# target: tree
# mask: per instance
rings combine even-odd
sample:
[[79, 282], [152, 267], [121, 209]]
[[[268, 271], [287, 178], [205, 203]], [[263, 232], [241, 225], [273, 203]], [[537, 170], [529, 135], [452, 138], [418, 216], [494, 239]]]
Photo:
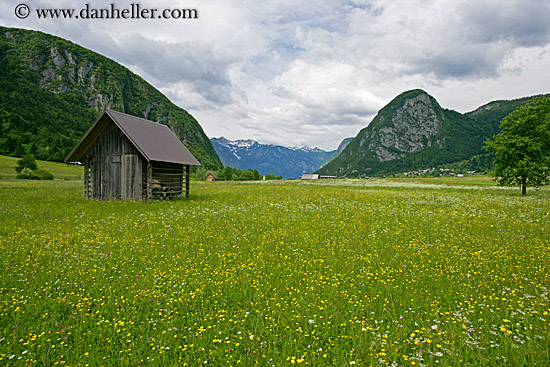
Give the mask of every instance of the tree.
[[262, 177], [256, 169], [247, 169], [249, 170], [246, 170], [250, 172], [252, 176], [251, 180], [260, 180]]
[[20, 159], [17, 162], [15, 169], [17, 173], [20, 173], [24, 168], [28, 168], [32, 171], [36, 171], [37, 169], [37, 165], [35, 159], [33, 155], [28, 154], [26, 155], [25, 155]]
[[219, 179], [224, 181], [228, 181], [232, 180], [233, 175], [236, 174], [237, 170], [234, 168], [227, 166], [220, 171], [219, 178]]
[[550, 182], [549, 170], [550, 164], [550, 98], [539, 98], [531, 103], [518, 108], [502, 120], [500, 124], [501, 132], [494, 136], [494, 140], [487, 140], [485, 149], [495, 155], [493, 162], [495, 169], [495, 178], [500, 186], [511, 186], [520, 185], [522, 195], [526, 195], [527, 186], [539, 187]]
[[255, 178], [254, 174], [252, 170], [245, 170], [247, 171], [242, 171], [240, 175], [240, 180], [244, 180], [249, 181], [255, 180]]
[[208, 175], [208, 171], [203, 167], [199, 167], [196, 169], [195, 176], [199, 181], [203, 181], [205, 180], [207, 175]]

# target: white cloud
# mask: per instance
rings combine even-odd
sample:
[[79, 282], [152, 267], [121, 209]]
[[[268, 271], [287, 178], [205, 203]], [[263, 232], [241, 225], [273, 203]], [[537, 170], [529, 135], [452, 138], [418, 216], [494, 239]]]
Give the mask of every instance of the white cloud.
[[[370, 122], [379, 108], [406, 89], [423, 88], [439, 100], [442, 106], [465, 112], [494, 99], [513, 98], [550, 91], [550, 75], [546, 69], [550, 62], [550, 3], [546, 0], [406, 0], [310, 0], [297, 2], [293, 0], [193, 0], [168, 2], [159, 0], [142, 0], [140, 6], [152, 8], [190, 7], [199, 9], [199, 20], [59, 20], [17, 19], [13, 14], [14, 3], [0, 2], [0, 24], [42, 30], [71, 40], [126, 65], [162, 91], [173, 101], [196, 116], [209, 136], [226, 136], [230, 138], [253, 138], [265, 143], [318, 146], [333, 150], [343, 138], [354, 135]], [[37, 0], [28, 2], [31, 7], [83, 7], [87, 1], [69, 1]], [[108, 6], [111, 2], [122, 8], [134, 2], [127, 0], [102, 0], [93, 2], [94, 6]]]
[[[307, 109], [340, 115], [369, 116], [376, 112], [381, 103], [377, 97], [365, 89], [366, 85], [361, 82], [360, 71], [352, 65], [334, 61], [328, 61], [317, 64], [311, 64], [297, 59], [291, 64], [286, 72], [274, 79], [273, 84], [273, 90], [276, 95], [298, 102]], [[347, 123], [342, 120], [342, 124]]]

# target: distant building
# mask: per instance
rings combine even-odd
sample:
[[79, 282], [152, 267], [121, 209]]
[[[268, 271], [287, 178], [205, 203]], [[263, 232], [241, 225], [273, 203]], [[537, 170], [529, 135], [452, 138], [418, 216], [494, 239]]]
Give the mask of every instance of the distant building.
[[209, 182], [213, 182], [218, 180], [218, 177], [212, 172], [210, 172], [206, 177], [206, 181]]
[[155, 198], [167, 198], [189, 194], [190, 182], [190, 165], [201, 166], [197, 160], [170, 129], [164, 125], [111, 110], [106, 110], [88, 130], [80, 141], [66, 157], [64, 161], [84, 161], [84, 186], [85, 196], [102, 200], [114, 199], [151, 200]]
[[319, 179], [319, 174], [303, 174], [301, 177], [302, 180], [315, 180]]

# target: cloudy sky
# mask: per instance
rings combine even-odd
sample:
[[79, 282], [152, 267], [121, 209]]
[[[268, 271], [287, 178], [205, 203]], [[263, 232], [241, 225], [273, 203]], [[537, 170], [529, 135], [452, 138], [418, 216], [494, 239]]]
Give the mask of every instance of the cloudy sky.
[[[202, 0], [137, 0], [133, 1], [27, 0], [0, 0], [0, 25], [39, 30], [65, 38], [108, 57], [128, 67], [196, 117], [209, 137], [224, 136], [231, 139], [254, 139], [263, 143], [335, 149], [343, 138], [353, 136], [370, 122], [380, 108], [404, 91], [416, 88], [424, 89], [438, 100], [443, 107], [465, 113], [495, 99], [510, 99], [550, 92], [550, 0]], [[33, 11], [40, 8], [84, 8], [87, 2], [96, 8], [115, 6], [121, 10], [137, 3], [143, 8], [198, 9], [199, 19], [110, 20], [62, 19], [53, 20], [39, 19]], [[14, 8], [21, 3], [29, 5], [31, 12], [27, 19], [17, 19]]]

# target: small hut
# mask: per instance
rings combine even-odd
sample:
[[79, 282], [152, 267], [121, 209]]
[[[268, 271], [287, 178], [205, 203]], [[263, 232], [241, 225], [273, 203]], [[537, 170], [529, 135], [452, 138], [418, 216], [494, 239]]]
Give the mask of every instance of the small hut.
[[315, 180], [319, 179], [319, 175], [317, 174], [302, 174], [301, 179], [302, 180]]
[[107, 109], [88, 130], [80, 141], [66, 157], [65, 161], [82, 161], [84, 165], [84, 188], [85, 196], [102, 200], [113, 199], [128, 199], [140, 201], [161, 198], [168, 198], [185, 195], [189, 197], [190, 181], [190, 165], [201, 166], [197, 160], [167, 126], [144, 119]]
[[218, 177], [212, 172], [208, 173], [208, 174], [205, 179], [208, 182], [213, 182], [218, 180]]

